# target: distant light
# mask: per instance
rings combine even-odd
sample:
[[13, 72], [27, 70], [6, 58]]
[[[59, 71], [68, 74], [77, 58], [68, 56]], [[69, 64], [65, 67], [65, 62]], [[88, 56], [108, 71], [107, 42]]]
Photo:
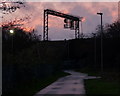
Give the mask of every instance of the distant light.
[[14, 32], [14, 30], [10, 30], [10, 33], [13, 34]]
[[85, 17], [81, 17], [80, 20], [82, 22], [83, 22], [87, 19]]
[[81, 21], [84, 22], [86, 19], [84, 16]]

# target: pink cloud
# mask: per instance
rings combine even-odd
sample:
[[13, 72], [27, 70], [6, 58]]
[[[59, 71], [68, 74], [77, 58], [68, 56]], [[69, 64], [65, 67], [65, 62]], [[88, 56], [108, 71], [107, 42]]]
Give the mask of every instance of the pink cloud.
[[[98, 25], [100, 23], [99, 21], [100, 17], [95, 14], [100, 11], [104, 13], [104, 23], [111, 23], [117, 19], [117, 3], [113, 2], [106, 3], [104, 2], [87, 2], [83, 3], [79, 2], [50, 2], [52, 3], [48, 2], [49, 3], [45, 2], [27, 2], [26, 5], [26, 7], [21, 9], [14, 13], [10, 15], [6, 15], [5, 18], [5, 20], [14, 19], [14, 17], [21, 18], [27, 15], [29, 15], [31, 18], [25, 25], [26, 28], [27, 26], [31, 28], [37, 28], [37, 29], [42, 31], [44, 29], [40, 29], [43, 28], [43, 15], [44, 9], [51, 9], [62, 12], [67, 14], [71, 14], [77, 16], [82, 16], [86, 18], [86, 19], [83, 25], [85, 34], [86, 33], [89, 33], [94, 31], [97, 24]], [[60, 30], [63, 29], [64, 23], [64, 19], [62, 18], [57, 17], [53, 16], [49, 16], [49, 30], [51, 30], [56, 29], [56, 28]], [[60, 34], [62, 35], [58, 37], [62, 37], [63, 34]], [[42, 26], [41, 27], [37, 27], [40, 26]]]

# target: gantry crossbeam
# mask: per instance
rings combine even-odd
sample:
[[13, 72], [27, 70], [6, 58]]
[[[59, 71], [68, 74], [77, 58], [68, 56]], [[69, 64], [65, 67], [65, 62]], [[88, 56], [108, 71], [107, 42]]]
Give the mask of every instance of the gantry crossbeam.
[[59, 12], [49, 9], [45, 9], [47, 10], [44, 10], [44, 24], [43, 28], [44, 26], [43, 34], [43, 38], [44, 42], [46, 40], [48, 40], [48, 16], [49, 14], [52, 15], [56, 16], [67, 19], [71, 20], [75, 22], [75, 38], [78, 39], [79, 37], [79, 22], [82, 17], [78, 17], [66, 14]]

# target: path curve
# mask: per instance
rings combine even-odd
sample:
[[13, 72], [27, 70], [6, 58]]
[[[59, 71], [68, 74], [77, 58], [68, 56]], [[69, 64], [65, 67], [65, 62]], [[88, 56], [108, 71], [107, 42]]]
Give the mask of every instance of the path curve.
[[81, 95], [85, 94], [84, 81], [84, 79], [88, 77], [88, 75], [86, 74], [72, 71], [68, 70], [70, 71], [64, 71], [64, 72], [72, 74], [67, 76], [66, 76], [59, 79], [50, 85], [45, 88], [41, 90], [35, 95], [33, 96], [46, 96], [48, 94], [61, 94], [60, 96], [63, 94], [66, 96], [66, 94], [72, 94], [70, 95], [75, 94], [73, 95], [78, 94], [83, 94]]

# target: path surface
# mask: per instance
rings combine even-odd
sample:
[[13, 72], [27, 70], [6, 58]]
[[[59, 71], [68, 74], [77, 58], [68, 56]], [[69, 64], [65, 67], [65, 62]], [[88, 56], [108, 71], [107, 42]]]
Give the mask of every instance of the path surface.
[[[60, 96], [64, 96], [62, 94], [64, 94], [66, 96], [66, 93], [67, 94], [71, 94], [70, 96], [75, 96], [75, 94], [83, 94], [81, 95], [83, 96], [84, 93], [85, 95], [84, 83], [84, 79], [89, 79], [89, 78], [91, 79], [96, 77], [90, 77], [86, 74], [76, 72], [72, 71], [64, 71], [71, 74], [71, 75], [66, 76], [59, 79], [47, 87], [43, 89], [40, 91], [35, 95], [33, 96], [47, 96], [48, 93], [49, 95], [52, 94], [61, 94]], [[80, 95], [76, 95], [78, 96]], [[70, 95], [67, 95], [68, 96]]]

